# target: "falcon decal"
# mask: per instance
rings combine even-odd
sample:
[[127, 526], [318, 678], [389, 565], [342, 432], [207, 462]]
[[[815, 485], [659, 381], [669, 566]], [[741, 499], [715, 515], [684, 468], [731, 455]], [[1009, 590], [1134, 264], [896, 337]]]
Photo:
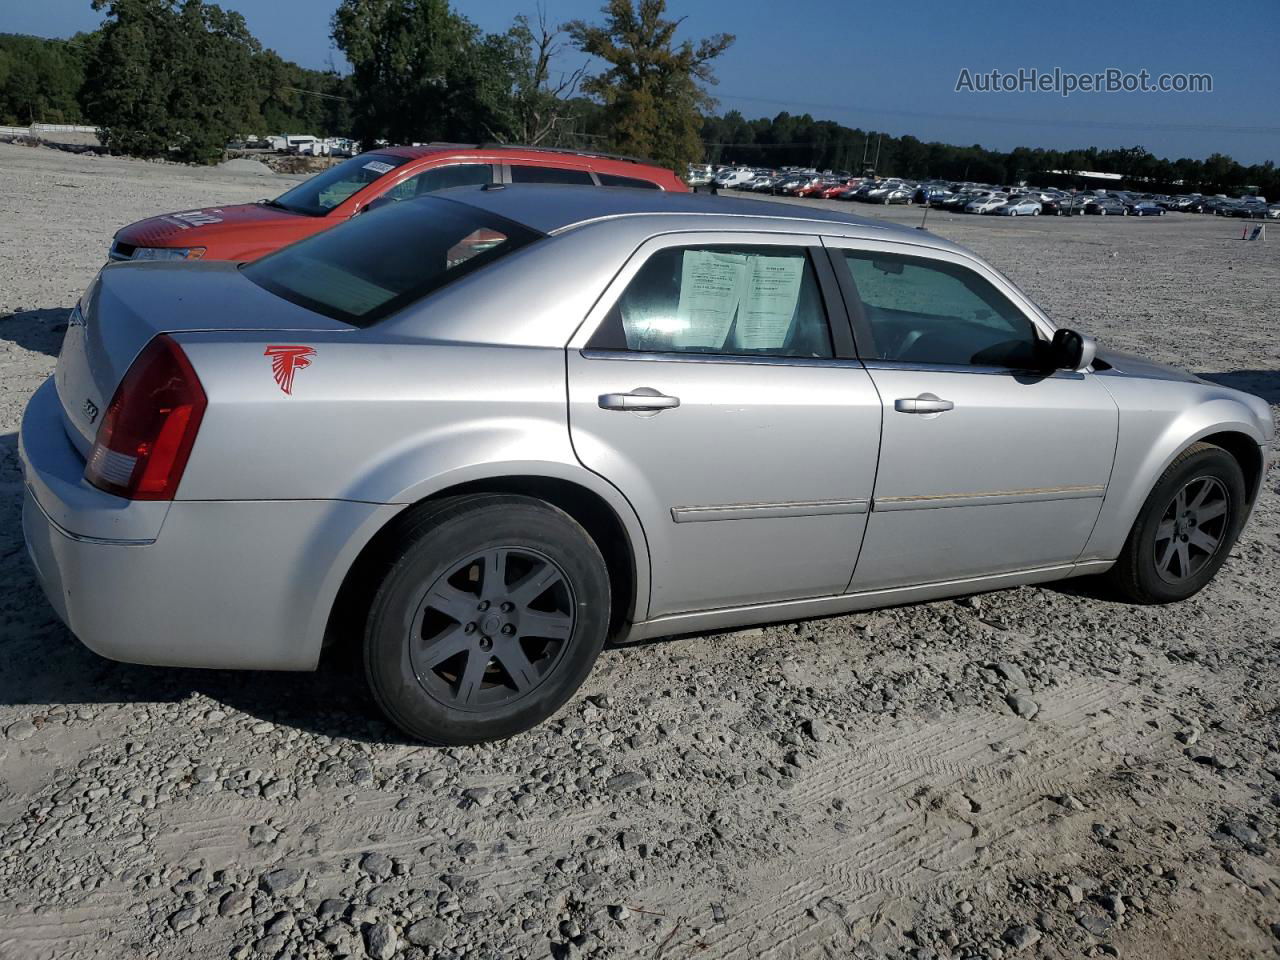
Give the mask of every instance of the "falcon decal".
[[286, 395], [291, 395], [296, 371], [311, 365], [311, 359], [317, 354], [313, 347], [298, 345], [269, 345], [264, 352], [264, 356], [271, 356], [274, 379]]

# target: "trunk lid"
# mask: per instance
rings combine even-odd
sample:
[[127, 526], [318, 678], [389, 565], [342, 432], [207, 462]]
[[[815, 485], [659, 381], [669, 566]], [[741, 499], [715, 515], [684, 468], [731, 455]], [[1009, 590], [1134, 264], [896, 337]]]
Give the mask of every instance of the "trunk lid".
[[109, 265], [104, 267], [72, 312], [55, 371], [55, 380], [68, 436], [82, 455], [87, 456], [119, 381], [145, 345], [158, 334], [200, 331], [352, 331], [352, 326], [315, 313], [277, 297], [245, 278], [234, 263], [222, 262], [157, 262]]

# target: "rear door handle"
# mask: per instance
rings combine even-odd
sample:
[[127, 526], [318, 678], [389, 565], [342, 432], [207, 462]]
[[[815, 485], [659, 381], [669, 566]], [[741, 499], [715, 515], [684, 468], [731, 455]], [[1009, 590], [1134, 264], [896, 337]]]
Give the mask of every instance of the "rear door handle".
[[898, 412], [912, 414], [936, 414], [954, 409], [954, 403], [937, 397], [931, 394], [922, 394], [915, 398], [902, 398], [895, 400], [894, 409]]
[[613, 410], [637, 412], [654, 412], [679, 407], [680, 401], [679, 397], [668, 396], [650, 388], [641, 387], [625, 393], [609, 393], [598, 396], [599, 407], [606, 410]]

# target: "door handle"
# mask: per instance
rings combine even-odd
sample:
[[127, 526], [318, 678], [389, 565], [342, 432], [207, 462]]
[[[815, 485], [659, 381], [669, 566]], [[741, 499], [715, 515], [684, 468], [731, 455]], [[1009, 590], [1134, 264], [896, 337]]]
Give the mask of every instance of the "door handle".
[[915, 398], [902, 398], [895, 400], [894, 409], [898, 412], [912, 414], [937, 414], [954, 409], [954, 403], [950, 401], [941, 399], [931, 394], [922, 394]]
[[625, 393], [609, 393], [600, 395], [598, 399], [599, 407], [606, 410], [613, 410], [637, 412], [655, 412], [680, 406], [680, 398], [666, 395], [650, 388], [641, 387]]

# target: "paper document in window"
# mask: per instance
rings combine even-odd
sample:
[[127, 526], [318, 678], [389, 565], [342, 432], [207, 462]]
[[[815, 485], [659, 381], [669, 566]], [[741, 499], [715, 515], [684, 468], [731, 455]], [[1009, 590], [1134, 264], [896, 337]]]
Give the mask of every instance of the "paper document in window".
[[778, 349], [785, 344], [795, 315], [805, 264], [804, 257], [754, 255], [749, 258], [743, 299], [739, 311], [736, 337], [739, 348], [755, 350]]
[[672, 342], [675, 348], [705, 348], [720, 351], [724, 346], [742, 295], [747, 273], [748, 259], [745, 255], [693, 250], [684, 250], [683, 255], [680, 297], [677, 309], [677, 325]]

